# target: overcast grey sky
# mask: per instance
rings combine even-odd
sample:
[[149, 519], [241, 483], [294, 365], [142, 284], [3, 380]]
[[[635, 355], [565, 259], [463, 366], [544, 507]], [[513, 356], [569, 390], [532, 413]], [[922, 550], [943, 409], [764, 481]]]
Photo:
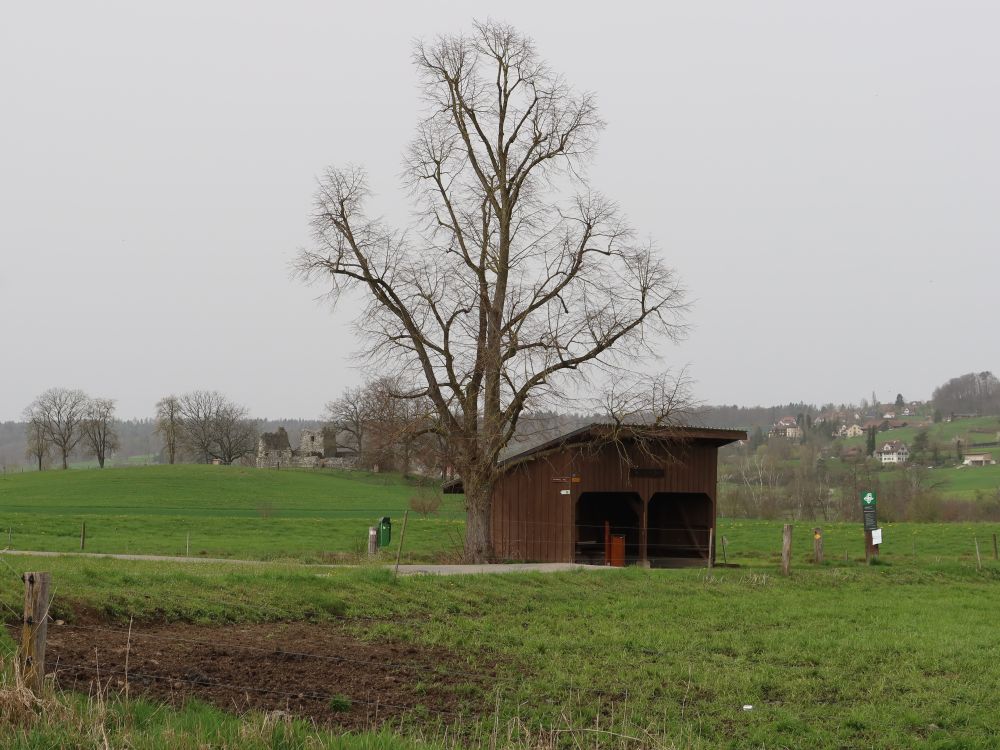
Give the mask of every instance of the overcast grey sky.
[[307, 218], [317, 175], [329, 164], [364, 163], [385, 215], [407, 217], [397, 175], [419, 108], [410, 52], [415, 37], [468, 30], [472, 19], [492, 14], [532, 35], [544, 57], [579, 89], [595, 91], [607, 125], [591, 175], [594, 186], [620, 203], [641, 233], [655, 239], [696, 300], [689, 340], [663, 354], [667, 363], [690, 364], [698, 396], [707, 402], [856, 401], [875, 390], [881, 399], [928, 397], [934, 385], [969, 370], [1000, 369], [997, 305], [1000, 180], [1000, 5], [993, 2], [506, 2], [339, 3], [335, 2], [53, 2], [8, 4], [0, 31], [0, 205], [1, 419], [16, 419], [35, 394], [55, 384], [118, 399], [121, 416], [148, 416], [160, 395], [197, 388], [220, 389], [265, 417], [318, 417], [325, 402], [362, 377], [348, 356], [356, 349], [346, 305], [333, 314], [314, 299], [320, 291], [291, 280], [287, 265], [307, 237]]

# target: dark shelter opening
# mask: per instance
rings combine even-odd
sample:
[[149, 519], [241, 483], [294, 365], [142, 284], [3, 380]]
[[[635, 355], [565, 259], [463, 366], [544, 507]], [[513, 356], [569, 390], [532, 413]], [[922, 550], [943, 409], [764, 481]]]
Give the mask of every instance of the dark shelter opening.
[[624, 563], [635, 563], [640, 559], [642, 501], [638, 493], [624, 492], [586, 492], [581, 494], [576, 504], [575, 522], [576, 530], [576, 543], [575, 556], [577, 563], [604, 564], [608, 562], [607, 537], [624, 537]]
[[647, 555], [651, 565], [669, 565], [671, 560], [690, 558], [709, 559], [709, 531], [712, 525], [712, 502], [709, 496], [703, 493], [660, 493], [652, 495], [648, 508]]

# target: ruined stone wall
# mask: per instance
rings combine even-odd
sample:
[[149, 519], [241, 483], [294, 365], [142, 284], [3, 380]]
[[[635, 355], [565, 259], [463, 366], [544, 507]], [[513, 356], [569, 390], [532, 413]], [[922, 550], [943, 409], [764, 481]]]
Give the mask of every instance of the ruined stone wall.
[[302, 429], [299, 448], [295, 450], [288, 448], [277, 449], [269, 447], [268, 440], [274, 440], [276, 436], [262, 437], [258, 445], [256, 464], [257, 468], [315, 468], [319, 467], [340, 468], [353, 468], [355, 461], [353, 457], [336, 457], [324, 458], [324, 433], [319, 430]]
[[308, 456], [312, 454], [318, 454], [321, 458], [324, 454], [324, 442], [322, 432], [315, 430], [303, 429], [301, 433], [299, 451], [297, 452], [303, 456]]
[[291, 449], [274, 450], [270, 450], [259, 447], [256, 462], [257, 468], [275, 468], [288, 467], [293, 465], [293, 454]]

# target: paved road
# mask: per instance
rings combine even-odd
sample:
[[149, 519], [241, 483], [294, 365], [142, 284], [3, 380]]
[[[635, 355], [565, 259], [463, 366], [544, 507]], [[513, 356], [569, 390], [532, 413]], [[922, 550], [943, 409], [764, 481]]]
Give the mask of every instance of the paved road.
[[[480, 574], [499, 574], [533, 572], [556, 572], [583, 569], [606, 569], [602, 566], [592, 566], [569, 563], [518, 563], [516, 564], [455, 564], [451, 565], [405, 564], [399, 566], [399, 573], [405, 575], [457, 575]], [[216, 563], [250, 565], [263, 565], [274, 564], [267, 561], [241, 560], [240, 559], [126, 554], [8, 550], [0, 550], [0, 554], [18, 556], [53, 557], [109, 558], [123, 560], [186, 563]], [[349, 568], [362, 566], [340, 565], [317, 565], [306, 566], [316, 568]], [[383, 567], [391, 569], [395, 566], [388, 565]]]

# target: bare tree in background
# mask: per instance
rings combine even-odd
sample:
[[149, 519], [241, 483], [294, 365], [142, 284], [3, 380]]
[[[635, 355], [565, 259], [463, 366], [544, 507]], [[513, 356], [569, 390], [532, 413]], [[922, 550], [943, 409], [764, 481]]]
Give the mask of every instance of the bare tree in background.
[[181, 428], [180, 421], [180, 408], [179, 399], [172, 394], [159, 400], [156, 405], [156, 431], [163, 441], [169, 464], [175, 464], [179, 445]]
[[216, 412], [225, 398], [222, 394], [216, 391], [195, 391], [178, 396], [178, 406], [180, 418], [180, 442], [194, 458], [208, 464], [213, 456], [214, 427], [213, 423]]
[[415, 459], [420, 458], [422, 464], [427, 456], [426, 452], [421, 450], [421, 443], [427, 440], [429, 433], [436, 430], [436, 414], [433, 404], [426, 397], [408, 397], [399, 395], [406, 393], [405, 385], [390, 377], [382, 377], [365, 385], [372, 413], [372, 417], [369, 427], [369, 446], [372, 452], [382, 458], [383, 462], [406, 474], [410, 472]]
[[50, 456], [52, 446], [47, 437], [43, 425], [36, 419], [30, 419], [26, 426], [26, 444], [25, 457], [36, 463], [38, 471], [43, 471], [46, 463]]
[[374, 410], [366, 386], [357, 386], [346, 390], [341, 397], [326, 404], [326, 419], [333, 425], [336, 430], [347, 433], [354, 441], [353, 447], [358, 451], [359, 455], [367, 448], [366, 439], [367, 426], [373, 418]]
[[574, 389], [635, 367], [665, 340], [679, 336], [685, 295], [675, 274], [649, 244], [640, 244], [615, 204], [592, 190], [582, 172], [603, 126], [592, 95], [576, 93], [538, 57], [532, 41], [505, 24], [477, 23], [471, 35], [447, 36], [417, 46], [414, 57], [427, 109], [406, 157], [406, 175], [421, 221], [409, 232], [398, 232], [367, 216], [364, 205], [369, 194], [365, 173], [358, 168], [330, 169], [320, 184], [313, 221], [315, 248], [301, 253], [298, 266], [307, 277], [329, 279], [334, 299], [350, 288], [360, 287], [368, 298], [357, 324], [370, 341], [369, 357], [379, 372], [413, 385], [403, 396], [429, 399], [466, 491], [466, 556], [476, 561], [491, 557], [490, 509], [493, 489], [500, 475], [497, 458], [515, 433], [523, 411], [563, 397]]
[[67, 469], [69, 456], [82, 438], [81, 423], [84, 420], [89, 399], [83, 391], [74, 389], [52, 388], [42, 394], [26, 409], [24, 414], [26, 421], [38, 424], [46, 439], [60, 454], [63, 469]]
[[212, 456], [219, 459], [223, 464], [231, 464], [255, 451], [258, 438], [257, 423], [250, 418], [246, 408], [227, 400], [216, 410], [213, 427], [214, 445]]
[[179, 442], [193, 454], [207, 463], [215, 458], [227, 465], [253, 452], [256, 446], [257, 436], [256, 423], [250, 418], [246, 408], [233, 402], [217, 391], [194, 391], [177, 397], [180, 429]]
[[104, 468], [107, 455], [120, 447], [119, 438], [115, 429], [115, 401], [111, 399], [90, 399], [87, 404], [84, 418], [80, 424], [83, 441], [88, 453], [97, 459], [100, 468]]

